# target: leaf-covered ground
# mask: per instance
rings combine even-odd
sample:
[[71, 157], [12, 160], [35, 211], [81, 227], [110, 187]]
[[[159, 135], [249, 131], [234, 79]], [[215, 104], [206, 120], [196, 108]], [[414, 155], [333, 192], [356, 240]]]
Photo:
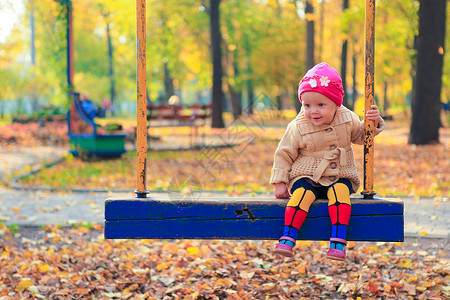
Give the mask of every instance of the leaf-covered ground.
[[330, 261], [325, 258], [327, 247], [326, 242], [298, 242], [293, 259], [285, 259], [271, 253], [275, 241], [130, 240], [104, 240], [100, 225], [80, 224], [72, 229], [59, 229], [55, 226], [42, 229], [23, 229], [13, 235], [7, 227], [0, 227], [0, 299], [195, 299], [448, 299], [450, 295], [450, 266], [448, 262], [448, 240], [409, 240], [404, 243], [349, 243], [346, 263]]
[[[0, 223], [0, 300], [13, 299], [434, 299], [448, 299], [450, 295], [450, 269], [448, 259], [448, 240], [410, 239], [403, 243], [349, 243], [346, 263], [326, 260], [327, 245], [323, 242], [298, 242], [293, 259], [284, 259], [271, 254], [276, 241], [134, 240], [103, 240], [102, 226], [95, 224], [78, 224], [72, 228], [47, 227], [43, 229], [7, 227]], [[267, 183], [274, 150], [285, 128], [246, 127], [241, 125], [232, 128], [232, 133], [239, 133], [244, 142], [241, 146], [229, 149], [203, 150], [175, 152], [153, 152], [149, 154], [148, 189], [175, 189], [188, 193], [194, 185], [205, 190], [225, 190], [232, 194], [272, 191]], [[375, 190], [383, 195], [448, 196], [449, 180], [449, 157], [450, 133], [448, 129], [441, 129], [441, 145], [419, 146], [407, 145], [407, 128], [390, 123], [390, 128], [376, 139]], [[131, 153], [119, 160], [86, 162], [73, 158], [25, 179], [20, 183], [38, 186], [126, 189], [133, 190], [135, 185], [135, 155]], [[63, 144], [67, 142], [61, 129], [45, 128], [39, 133], [26, 131], [26, 127], [20, 127], [21, 134], [14, 136], [12, 126], [0, 132], [3, 143], [10, 145], [31, 146], [55, 139]], [[362, 148], [356, 146], [357, 167], [361, 173]], [[208, 131], [208, 134], [224, 134], [229, 137], [229, 131]], [[157, 134], [168, 134], [162, 129]]]
[[66, 123], [62, 121], [51, 122], [40, 125], [37, 123], [28, 123], [24, 124], [16, 123], [12, 123], [4, 125], [0, 125], [0, 146], [5, 147], [8, 145], [16, 145], [26, 147], [33, 147], [39, 145], [47, 145], [60, 146], [67, 145], [69, 140], [67, 133], [67, 127]]

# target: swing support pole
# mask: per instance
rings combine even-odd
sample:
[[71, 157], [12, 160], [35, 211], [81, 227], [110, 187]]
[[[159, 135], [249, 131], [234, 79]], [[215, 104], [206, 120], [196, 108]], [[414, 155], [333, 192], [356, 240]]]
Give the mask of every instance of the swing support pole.
[[[375, 38], [375, 0], [366, 0], [365, 11], [365, 99], [364, 112], [370, 110], [372, 105], [374, 105], [374, 60]], [[364, 199], [373, 199], [373, 197], [376, 193], [373, 189], [373, 173], [374, 151], [374, 122], [365, 118], [364, 127], [364, 188], [361, 193], [364, 197]]]
[[146, 0], [136, 0], [136, 47], [137, 69], [137, 130], [136, 134], [137, 156], [137, 188], [135, 192], [138, 198], [146, 198], [148, 193], [149, 193], [146, 188], [146, 173], [147, 151], [147, 103], [146, 80]]

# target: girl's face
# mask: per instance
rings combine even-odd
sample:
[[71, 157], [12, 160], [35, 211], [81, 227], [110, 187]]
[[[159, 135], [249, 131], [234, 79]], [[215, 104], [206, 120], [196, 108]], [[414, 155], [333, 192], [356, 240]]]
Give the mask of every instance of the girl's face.
[[325, 124], [330, 124], [333, 120], [338, 107], [334, 102], [327, 97], [319, 93], [315, 92], [304, 92], [301, 96], [302, 103], [306, 118], [310, 121], [313, 125], [318, 126]]

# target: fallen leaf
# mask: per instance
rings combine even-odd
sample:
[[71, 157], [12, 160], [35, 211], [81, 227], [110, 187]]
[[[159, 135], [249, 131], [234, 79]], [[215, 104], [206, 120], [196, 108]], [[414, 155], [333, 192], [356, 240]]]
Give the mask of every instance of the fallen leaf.
[[89, 292], [89, 290], [85, 288], [77, 288], [75, 292], [75, 294], [84, 295], [88, 294]]
[[411, 269], [412, 267], [412, 260], [408, 258], [402, 258], [397, 265], [398, 267], [402, 268]]
[[200, 252], [198, 248], [196, 247], [189, 247], [188, 246], [187, 251], [189, 254], [190, 255], [199, 255], [199, 251]]
[[15, 288], [15, 290], [19, 292], [23, 292], [29, 288], [29, 287], [34, 285], [34, 283], [30, 280], [27, 278], [23, 278], [17, 285]]
[[160, 263], [162, 264], [158, 264], [156, 267], [156, 270], [161, 270], [168, 269], [169, 267], [169, 265], [165, 263]]
[[372, 294], [377, 295], [379, 293], [378, 286], [377, 284], [371, 281], [368, 283], [369, 289], [369, 290]]
[[304, 262], [300, 264], [301, 265], [297, 267], [296, 270], [301, 274], [306, 274], [308, 270], [307, 264], [308, 266], [307, 262]]
[[51, 267], [47, 264], [45, 264], [39, 263], [38, 266], [39, 271], [42, 273], [47, 272], [50, 268]]
[[416, 295], [416, 286], [412, 284], [409, 284], [405, 283], [403, 287], [403, 290], [407, 292], [408, 294], [412, 296]]

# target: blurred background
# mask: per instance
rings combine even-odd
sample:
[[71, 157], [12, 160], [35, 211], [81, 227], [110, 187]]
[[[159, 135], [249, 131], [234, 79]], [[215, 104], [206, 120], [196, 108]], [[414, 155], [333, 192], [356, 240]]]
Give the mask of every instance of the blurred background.
[[[70, 104], [67, 74], [67, 47], [68, 7], [72, 8], [73, 54], [73, 89], [106, 109], [106, 115], [110, 117], [133, 118], [136, 112], [136, 10], [134, 1], [124, 0], [1, 0], [0, 5], [0, 117], [4, 123], [19, 115], [31, 115], [43, 110], [59, 113], [67, 110]], [[364, 15], [365, 1], [348, 1], [315, 0], [301, 1], [273, 0], [229, 0], [220, 2], [220, 24], [219, 31], [222, 67], [223, 109], [235, 117], [269, 106], [281, 110], [299, 110], [296, 90], [299, 81], [309, 67], [321, 61], [326, 61], [340, 72], [343, 78], [346, 92], [345, 105], [358, 112], [362, 110], [364, 98]], [[182, 105], [211, 104], [213, 61], [211, 57], [211, 3], [220, 1], [176, 0], [147, 0], [147, 86], [149, 103], [164, 104], [175, 94]], [[419, 1], [379, 0], [376, 3], [375, 100], [385, 116], [398, 112], [410, 114], [417, 60], [417, 39], [419, 32]], [[442, 86], [437, 104], [447, 108], [450, 95], [450, 59], [442, 47], [438, 51], [442, 52]], [[450, 35], [448, 29], [445, 38], [448, 46]]]

